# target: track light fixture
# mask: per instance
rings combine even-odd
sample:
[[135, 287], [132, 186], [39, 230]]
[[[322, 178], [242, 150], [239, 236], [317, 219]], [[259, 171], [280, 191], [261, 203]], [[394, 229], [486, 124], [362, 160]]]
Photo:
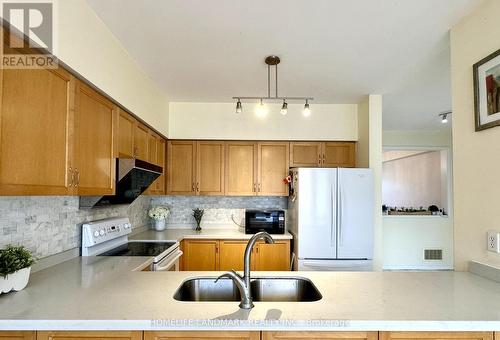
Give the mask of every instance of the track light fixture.
[[288, 112], [288, 103], [287, 105], [286, 100], [283, 100], [283, 104], [281, 109], [280, 112], [282, 115], [286, 115]]
[[448, 115], [451, 115], [452, 113], [452, 111], [446, 111], [448, 112], [443, 112], [438, 114], [441, 118], [441, 123], [444, 124], [448, 123]]
[[[310, 116], [311, 112], [308, 101], [314, 99], [311, 97], [282, 97], [278, 96], [278, 65], [280, 62], [280, 57], [272, 55], [265, 58], [265, 62], [267, 65], [268, 80], [267, 81], [267, 97], [241, 96], [233, 97], [233, 99], [237, 99], [236, 108], [236, 113], [242, 113], [242, 107], [241, 100], [260, 100], [260, 105], [257, 106], [256, 110], [256, 114], [261, 117], [265, 116], [267, 113], [267, 109], [264, 105], [263, 100], [274, 102], [283, 100], [283, 103], [280, 112], [283, 116], [287, 115], [288, 111], [288, 105], [287, 101], [305, 101], [303, 115], [307, 117]], [[275, 67], [275, 95], [271, 97], [271, 67]]]

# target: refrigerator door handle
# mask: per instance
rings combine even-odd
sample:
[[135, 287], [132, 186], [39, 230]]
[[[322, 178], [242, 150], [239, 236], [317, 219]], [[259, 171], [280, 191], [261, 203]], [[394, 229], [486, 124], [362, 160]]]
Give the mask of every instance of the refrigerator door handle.
[[339, 198], [338, 207], [338, 238], [339, 246], [342, 246], [343, 242], [342, 227], [343, 204], [342, 199], [342, 188], [339, 182], [338, 191]]
[[[335, 226], [334, 211], [332, 208], [331, 215], [331, 245], [332, 247], [335, 246]], [[330, 205], [333, 209], [334, 205], [334, 188], [332, 183], [332, 186], [330, 194], [330, 201], [331, 201]]]

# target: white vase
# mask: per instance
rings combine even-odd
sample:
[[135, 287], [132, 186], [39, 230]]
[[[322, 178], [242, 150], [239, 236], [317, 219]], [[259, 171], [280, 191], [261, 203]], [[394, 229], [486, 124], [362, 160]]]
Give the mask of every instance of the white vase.
[[166, 226], [166, 219], [161, 219], [157, 220], [154, 220], [154, 227], [156, 231], [161, 231], [165, 230]]
[[4, 277], [0, 277], [0, 294], [10, 292], [11, 290], [18, 291], [22, 290], [27, 286], [29, 279], [31, 267], [28, 267], [15, 272]]

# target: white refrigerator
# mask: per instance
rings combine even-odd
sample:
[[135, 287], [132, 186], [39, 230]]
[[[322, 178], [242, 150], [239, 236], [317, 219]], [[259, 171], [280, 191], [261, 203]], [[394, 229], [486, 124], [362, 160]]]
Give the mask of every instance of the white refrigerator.
[[293, 170], [293, 193], [290, 197], [287, 218], [288, 229], [294, 236], [294, 252], [295, 256], [294, 265], [294, 270], [323, 271], [372, 271], [373, 247], [374, 200], [374, 185], [372, 169], [350, 168], [298, 168]]

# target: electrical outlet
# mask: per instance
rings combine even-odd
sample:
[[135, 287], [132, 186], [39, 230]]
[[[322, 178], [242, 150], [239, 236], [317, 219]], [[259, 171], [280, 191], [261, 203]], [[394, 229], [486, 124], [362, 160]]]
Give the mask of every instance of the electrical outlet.
[[488, 237], [487, 242], [488, 240], [487, 247], [488, 251], [499, 253], [500, 253], [500, 232], [494, 231], [488, 231]]

